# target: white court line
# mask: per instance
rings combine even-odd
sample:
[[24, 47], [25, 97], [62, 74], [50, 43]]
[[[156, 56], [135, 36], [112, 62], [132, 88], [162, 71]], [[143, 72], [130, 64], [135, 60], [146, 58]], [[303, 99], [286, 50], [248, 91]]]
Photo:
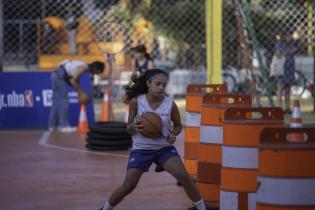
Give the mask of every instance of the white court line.
[[129, 157], [128, 155], [116, 154], [109, 153], [103, 152], [98, 152], [85, 150], [79, 149], [70, 148], [54, 145], [48, 144], [47, 142], [49, 138], [50, 132], [48, 131], [44, 132], [44, 133], [39, 140], [38, 144], [43, 146], [46, 147], [63, 150], [65, 151], [78, 152], [88, 154], [92, 154], [105, 156], [118, 157], [128, 158]]
[[41, 133], [44, 131], [42, 130], [0, 130], [0, 134], [4, 134], [13, 133], [13, 134], [18, 133], [26, 133], [24, 132], [31, 133]]

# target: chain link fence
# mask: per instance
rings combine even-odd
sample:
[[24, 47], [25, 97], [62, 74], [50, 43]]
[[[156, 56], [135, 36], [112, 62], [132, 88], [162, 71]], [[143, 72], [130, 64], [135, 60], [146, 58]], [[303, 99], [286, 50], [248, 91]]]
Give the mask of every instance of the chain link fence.
[[[299, 44], [297, 55], [311, 55], [313, 52], [314, 42], [314, 20], [313, 1], [309, 0], [251, 0], [250, 7], [251, 16], [258, 41], [266, 63], [270, 63], [274, 51], [274, 47], [277, 40], [277, 36], [287, 32], [291, 33], [294, 38]], [[240, 67], [252, 62], [247, 61], [253, 56], [252, 53], [248, 53], [252, 39], [253, 38], [248, 36], [244, 30], [247, 26], [243, 23], [239, 8], [240, 4], [242, 0], [233, 0], [229, 1], [225, 1], [226, 3], [223, 10], [223, 25], [224, 29], [223, 38], [223, 64], [225, 67], [229, 65]]]
[[[256, 94], [266, 94], [266, 88], [261, 86], [270, 87], [270, 94], [275, 94], [276, 84], [276, 77], [270, 77], [270, 67], [276, 44], [282, 42], [285, 36], [291, 36], [290, 42], [297, 46], [297, 52], [295, 52], [295, 80], [291, 85], [291, 94], [298, 96], [303, 96], [308, 97], [312, 94], [306, 89], [313, 81], [313, 64], [314, 60], [313, 56], [314, 48], [314, 2], [311, 0], [250, 0], [248, 9], [242, 0], [232, 0], [230, 1], [225, 1], [223, 12], [223, 67], [225, 75], [229, 75], [234, 78], [228, 78], [234, 88], [234, 92], [248, 92], [247, 81], [252, 79], [252, 77], [256, 77], [255, 84]], [[250, 33], [250, 29], [253, 29], [254, 33]], [[259, 61], [258, 53], [262, 59]], [[252, 25], [248, 22], [251, 18]], [[263, 80], [270, 83], [264, 84]], [[256, 39], [258, 46], [255, 46]], [[245, 15], [249, 13], [250, 17]], [[265, 69], [265, 76], [263, 71]]]
[[[124, 48], [120, 51], [115, 52], [116, 56], [115, 64], [117, 69], [130, 69], [132, 54], [132, 47], [143, 43], [154, 60], [156, 66], [169, 70], [180, 69], [198, 70], [206, 68], [205, 0], [80, 0], [2, 0], [2, 6], [3, 48], [2, 63], [5, 70], [16, 70], [20, 67], [25, 70], [44, 69], [53, 69], [55, 65], [63, 59], [76, 58], [88, 61], [95, 59], [100, 60], [108, 59], [106, 54], [112, 53], [105, 44], [118, 35], [114, 33], [120, 30], [119, 40]], [[309, 73], [312, 63], [310, 63], [314, 46], [314, 6], [312, 0], [252, 0], [248, 3], [254, 29], [261, 53], [266, 66], [270, 66], [277, 35], [286, 32], [291, 32], [299, 46], [297, 55], [301, 58], [300, 68], [305, 74]], [[242, 17], [244, 8], [241, 0], [223, 0], [222, 42], [223, 46], [223, 69], [233, 68], [237, 69], [254, 68], [258, 66], [252, 44], [253, 37], [248, 34], [247, 27]], [[108, 28], [108, 23], [118, 24], [124, 29]], [[97, 38], [97, 34], [102, 34], [102, 38]]]
[[[132, 55], [131, 48], [143, 43], [157, 64], [170, 69], [179, 68], [194, 69], [200, 66], [205, 66], [205, 38], [204, 1], [194, 0], [194, 1], [136, 0], [131, 1], [125, 0], [120, 1], [114, 0], [88, 0], [84, 1], [72, 0], [32, 0], [28, 1], [18, 0], [3, 0], [3, 26], [4, 30], [3, 39], [4, 46], [3, 59], [5, 67], [21, 65], [25, 67], [32, 65], [42, 68], [52, 68], [43, 62], [48, 59], [52, 62], [74, 55], [78, 58], [86, 59], [90, 58], [103, 59], [104, 51], [109, 49], [101, 44], [109, 41], [109, 39], [116, 37], [117, 28], [108, 28], [108, 23], [114, 23], [123, 28], [124, 34], [120, 41], [123, 41], [124, 49], [120, 52], [116, 52], [116, 64], [123, 68], [128, 69]], [[101, 37], [96, 34], [101, 34]]]

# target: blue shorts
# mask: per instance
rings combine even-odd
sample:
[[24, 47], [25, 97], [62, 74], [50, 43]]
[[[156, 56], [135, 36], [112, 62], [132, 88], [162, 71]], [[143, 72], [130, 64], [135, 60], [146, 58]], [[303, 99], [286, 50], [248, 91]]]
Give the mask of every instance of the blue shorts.
[[157, 165], [155, 171], [158, 172], [164, 171], [163, 166], [167, 160], [174, 156], [178, 156], [179, 157], [178, 153], [176, 149], [173, 145], [165, 147], [164, 147], [158, 150], [142, 150], [138, 149], [136, 150], [132, 150], [129, 157], [127, 169], [134, 168], [140, 169], [144, 171], [149, 171], [150, 166], [153, 162]]

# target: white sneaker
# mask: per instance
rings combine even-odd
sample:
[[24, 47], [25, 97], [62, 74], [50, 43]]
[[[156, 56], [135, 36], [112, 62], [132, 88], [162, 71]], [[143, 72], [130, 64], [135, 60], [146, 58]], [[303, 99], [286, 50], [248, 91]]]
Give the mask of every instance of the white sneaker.
[[75, 132], [77, 128], [75, 127], [62, 127], [58, 129], [60, 130], [58, 131], [65, 133]]
[[52, 131], [56, 131], [58, 129], [55, 127], [49, 127], [49, 131], [52, 132]]

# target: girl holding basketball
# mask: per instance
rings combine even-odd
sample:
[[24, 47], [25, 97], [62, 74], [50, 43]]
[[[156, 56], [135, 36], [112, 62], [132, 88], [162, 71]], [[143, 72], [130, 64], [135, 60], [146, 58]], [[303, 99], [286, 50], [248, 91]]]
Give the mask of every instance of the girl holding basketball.
[[[172, 145], [176, 142], [176, 137], [181, 131], [182, 127], [181, 120], [178, 108], [174, 101], [165, 93], [165, 89], [168, 79], [168, 75], [163, 71], [159, 69], [155, 69], [152, 71], [147, 71], [142, 75], [136, 79], [133, 85], [126, 87], [126, 92], [127, 98], [130, 102], [129, 115], [127, 130], [132, 136], [133, 144], [128, 163], [126, 175], [122, 185], [117, 188], [111, 195], [101, 210], [112, 210], [126, 196], [134, 190], [138, 183], [143, 173], [148, 171], [152, 163], [156, 163], [156, 172], [166, 171], [176, 178], [178, 182], [182, 184], [187, 195], [194, 203], [195, 209], [202, 210], [206, 210], [205, 204], [198, 192], [192, 179], [188, 174], [175, 147]], [[142, 135], [143, 129], [140, 116], [146, 112], [154, 112], [159, 115], [163, 123], [162, 136], [157, 138], [148, 138]]]

